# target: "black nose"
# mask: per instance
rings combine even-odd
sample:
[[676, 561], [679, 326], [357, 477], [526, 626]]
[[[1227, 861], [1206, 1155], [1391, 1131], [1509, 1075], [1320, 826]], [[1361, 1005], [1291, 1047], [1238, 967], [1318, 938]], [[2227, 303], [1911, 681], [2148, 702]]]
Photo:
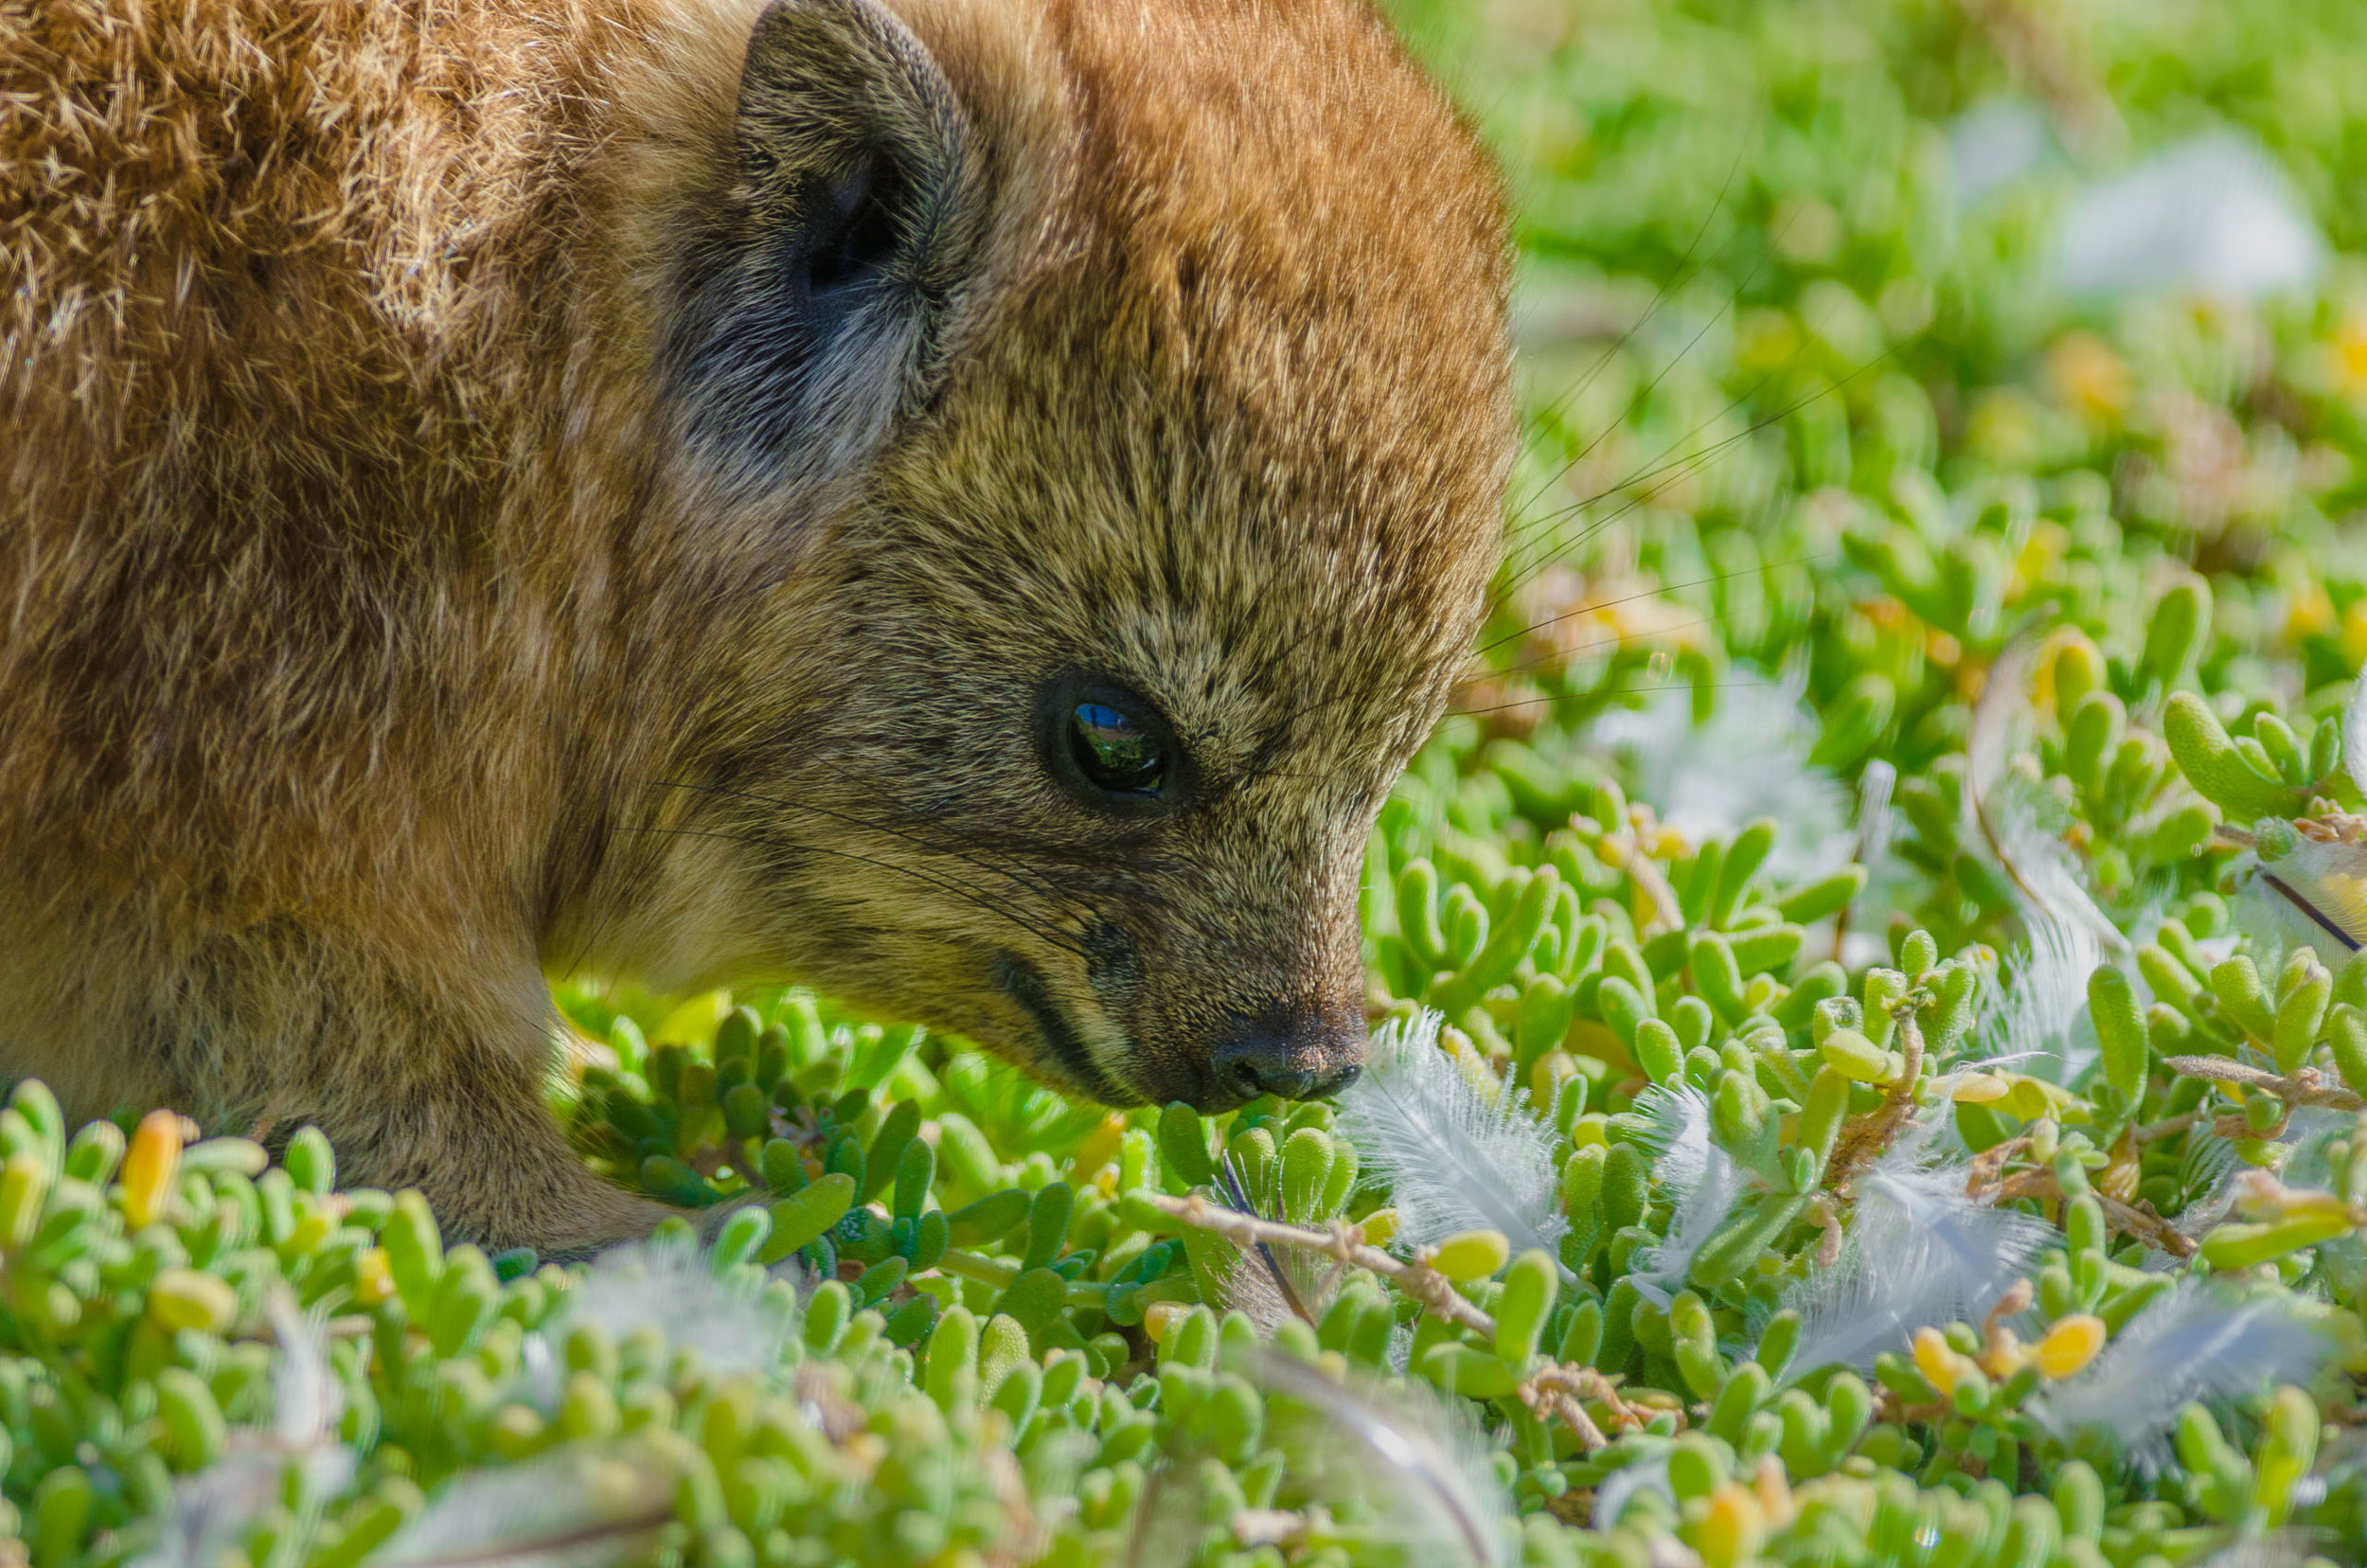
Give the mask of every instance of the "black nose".
[[1240, 1018], [1213, 1052], [1210, 1060], [1210, 1091], [1202, 1109], [1219, 1110], [1270, 1094], [1288, 1099], [1318, 1098], [1335, 1094], [1351, 1084], [1361, 1071], [1361, 1042], [1354, 1031], [1329, 1029], [1318, 1019], [1303, 1016], [1292, 1018]]

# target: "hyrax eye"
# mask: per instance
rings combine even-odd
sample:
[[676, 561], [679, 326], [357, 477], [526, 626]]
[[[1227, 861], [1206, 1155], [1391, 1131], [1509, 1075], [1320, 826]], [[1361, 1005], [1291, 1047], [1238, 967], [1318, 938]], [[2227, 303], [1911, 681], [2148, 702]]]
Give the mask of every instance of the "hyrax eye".
[[1077, 704], [1070, 714], [1069, 736], [1072, 754], [1081, 773], [1097, 787], [1114, 793], [1149, 794], [1156, 792], [1166, 772], [1166, 753], [1158, 738], [1130, 715], [1105, 704], [1091, 701]]

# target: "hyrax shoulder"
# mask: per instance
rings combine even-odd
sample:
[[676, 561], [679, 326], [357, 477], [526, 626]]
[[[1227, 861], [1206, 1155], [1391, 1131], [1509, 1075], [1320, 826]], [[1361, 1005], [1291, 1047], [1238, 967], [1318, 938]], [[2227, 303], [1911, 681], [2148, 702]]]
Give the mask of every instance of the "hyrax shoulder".
[[0, 1074], [39, 1073], [84, 1112], [152, 1100], [224, 1124], [323, 1125], [358, 1179], [425, 1186], [454, 1229], [497, 1241], [581, 1248], [647, 1226], [657, 1211], [590, 1178], [543, 1112], [551, 971], [591, 966], [676, 987], [787, 976], [971, 1036], [1068, 1090], [1113, 1102], [1321, 1093], [1354, 1071], [1361, 1030], [1354, 903], [1361, 840], [1389, 781], [1438, 712], [1491, 568], [1506, 449], [1504, 225], [1493, 183], [1466, 134], [1362, 4], [1331, 0], [617, 0], [577, 6], [216, 0], [171, 8], [59, 0], [0, 12]]

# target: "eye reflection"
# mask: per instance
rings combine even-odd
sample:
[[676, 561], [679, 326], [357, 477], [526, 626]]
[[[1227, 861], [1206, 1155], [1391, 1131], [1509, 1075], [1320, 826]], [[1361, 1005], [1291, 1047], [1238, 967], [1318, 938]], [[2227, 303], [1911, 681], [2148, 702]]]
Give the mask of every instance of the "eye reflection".
[[1125, 712], [1101, 703], [1088, 702], [1076, 704], [1069, 719], [1071, 751], [1083, 775], [1099, 788], [1115, 793], [1147, 794], [1155, 793], [1164, 778], [1167, 762], [1161, 743], [1151, 732]]

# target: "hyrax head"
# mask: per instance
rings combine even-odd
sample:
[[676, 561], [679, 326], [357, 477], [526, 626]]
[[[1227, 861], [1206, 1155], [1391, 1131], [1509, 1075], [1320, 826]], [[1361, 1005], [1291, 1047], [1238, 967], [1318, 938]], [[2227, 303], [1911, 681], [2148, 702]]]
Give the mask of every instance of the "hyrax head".
[[1440, 713], [1493, 566], [1509, 437], [1503, 306], [1507, 244], [1495, 185], [1469, 138], [1359, 0], [788, 0], [756, 22], [740, 81], [728, 180], [670, 258], [658, 363], [684, 470], [718, 514], [794, 521], [779, 583], [733, 628], [738, 659], [670, 818], [730, 882], [728, 931], [709, 934], [736, 967], [792, 973], [849, 999], [966, 1033], [1060, 1087], [1114, 1104], [1178, 1099], [1217, 1110], [1260, 1094], [1322, 1095], [1354, 1078], [1364, 1034], [1356, 907], [1363, 841], [1390, 782]]

